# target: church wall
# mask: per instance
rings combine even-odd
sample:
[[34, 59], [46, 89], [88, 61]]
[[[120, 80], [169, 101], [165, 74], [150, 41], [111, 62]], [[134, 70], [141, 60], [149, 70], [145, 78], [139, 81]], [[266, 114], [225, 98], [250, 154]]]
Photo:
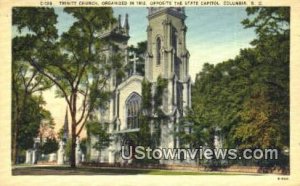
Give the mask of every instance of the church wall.
[[[159, 64], [161, 65], [157, 65], [156, 54], [156, 43], [157, 37], [160, 37], [161, 39], [162, 44], [161, 47], [164, 48], [164, 44], [166, 37], [165, 39], [163, 33], [164, 31], [163, 22], [166, 18], [167, 17], [165, 14], [164, 16], [160, 16], [152, 19], [149, 23], [150, 27], [153, 28], [152, 31], [151, 43], [152, 43], [153, 63], [148, 67], [152, 69], [151, 72], [152, 73], [150, 81], [156, 81], [157, 77], [164, 72], [162, 70], [163, 63]], [[161, 61], [165, 60], [164, 59], [164, 57], [162, 54], [161, 59]]]
[[166, 29], [165, 28], [163, 22], [167, 20], [167, 19], [171, 21], [172, 27], [176, 28], [177, 29], [178, 39], [177, 56], [180, 56], [184, 49], [184, 40], [181, 28], [183, 28], [183, 25], [181, 20], [173, 16], [169, 15], [162, 15], [153, 18], [152, 17], [150, 22], [149, 20], [149, 26], [154, 29], [152, 29], [151, 33], [151, 42], [153, 58], [152, 67], [152, 75], [148, 75], [151, 77], [150, 81], [156, 81], [157, 77], [160, 75], [166, 78], [170, 78], [172, 74], [172, 66], [174, 66], [174, 64], [169, 64], [174, 60], [170, 59], [173, 58], [168, 54], [164, 52], [161, 53], [161, 61], [160, 65], [157, 65], [156, 50], [156, 43], [157, 37], [160, 37], [162, 42], [162, 46], [161, 47], [167, 51], [170, 51], [172, 42], [172, 40], [171, 36], [172, 36], [170, 28]]
[[96, 149], [92, 148], [93, 146], [97, 141], [96, 137], [92, 135], [91, 134], [90, 139], [91, 140], [90, 143], [91, 143], [90, 148], [90, 161], [97, 161], [98, 157], [98, 151]]
[[[142, 87], [141, 82], [142, 84], [143, 77], [139, 76], [132, 76], [127, 80], [121, 84], [119, 90], [120, 94], [119, 101], [119, 110], [120, 126], [120, 130], [122, 130], [126, 129], [126, 118], [127, 114], [126, 113], [126, 100], [131, 94], [131, 93], [135, 92], [140, 95], [141, 95], [142, 91]], [[122, 86], [123, 84], [124, 83], [124, 86]]]

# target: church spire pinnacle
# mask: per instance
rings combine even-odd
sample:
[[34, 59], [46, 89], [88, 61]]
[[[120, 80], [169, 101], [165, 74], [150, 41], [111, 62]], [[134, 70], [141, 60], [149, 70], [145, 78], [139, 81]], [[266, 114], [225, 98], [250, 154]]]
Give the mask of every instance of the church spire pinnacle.
[[68, 139], [69, 133], [69, 128], [68, 124], [69, 126], [68, 119], [68, 108], [66, 108], [65, 118], [64, 122], [63, 131], [64, 131], [63, 135], [63, 139], [66, 140]]
[[129, 27], [130, 29], [128, 19], [128, 15], [126, 12], [124, 24], [125, 33], [128, 34], [129, 34]]
[[122, 20], [121, 14], [119, 14], [118, 19], [118, 28], [121, 29], [122, 27], [121, 22], [121, 18]]

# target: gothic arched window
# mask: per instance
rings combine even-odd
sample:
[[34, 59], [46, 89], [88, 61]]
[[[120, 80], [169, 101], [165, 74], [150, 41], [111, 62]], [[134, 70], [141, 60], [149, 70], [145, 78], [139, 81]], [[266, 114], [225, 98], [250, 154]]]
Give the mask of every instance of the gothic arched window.
[[132, 93], [129, 97], [126, 102], [127, 118], [127, 127], [128, 129], [139, 128], [139, 116], [141, 104], [141, 96], [136, 93]]
[[156, 41], [156, 59], [157, 65], [160, 65], [161, 61], [161, 40], [159, 36]]

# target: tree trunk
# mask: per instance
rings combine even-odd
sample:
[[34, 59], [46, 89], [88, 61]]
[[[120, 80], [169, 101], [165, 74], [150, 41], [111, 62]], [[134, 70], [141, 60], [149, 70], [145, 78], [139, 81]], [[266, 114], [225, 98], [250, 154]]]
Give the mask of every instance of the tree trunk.
[[11, 150], [11, 162], [14, 166], [17, 162], [16, 163], [17, 158], [17, 129], [16, 131], [17, 127], [17, 121], [16, 116], [13, 116], [12, 125], [11, 131], [12, 133]]
[[14, 121], [15, 122], [14, 125], [12, 133], [13, 133], [12, 150], [12, 158], [13, 164], [18, 164], [18, 157], [19, 147], [18, 143], [19, 131], [21, 122], [21, 118], [23, 118], [24, 112], [25, 108], [26, 109], [29, 93], [28, 95], [27, 90], [25, 90], [23, 96], [23, 101], [20, 106], [18, 91], [14, 94], [16, 94], [16, 103], [15, 108], [16, 106], [16, 111]]
[[12, 157], [12, 164], [14, 165], [18, 163], [17, 161], [18, 157], [17, 159], [18, 155], [18, 147], [17, 143], [18, 131], [17, 133], [18, 129], [17, 124], [15, 124], [14, 130], [15, 130], [13, 134], [12, 145], [12, 155], [11, 153]]
[[[19, 95], [15, 86], [15, 82], [13, 81], [13, 85], [12, 94], [13, 92], [14, 96], [12, 96], [12, 109], [13, 107], [14, 111], [12, 111], [12, 116], [11, 131], [12, 135], [11, 148], [11, 160], [13, 165], [15, 165], [17, 162], [17, 151], [18, 145], [17, 147], [18, 129], [18, 123], [19, 105]], [[16, 106], [13, 106], [14, 105]]]
[[14, 109], [15, 109], [14, 114], [12, 119], [13, 121], [11, 130], [12, 134], [12, 143], [11, 147], [12, 153], [11, 151], [12, 159], [12, 164], [14, 165], [18, 163], [18, 144], [19, 128], [21, 111], [20, 110], [18, 93], [16, 92], [14, 93], [16, 94], [15, 97], [16, 101]]
[[70, 160], [70, 164], [71, 168], [75, 168], [76, 166], [76, 156], [75, 152], [76, 148], [76, 120], [74, 119], [72, 119], [71, 136], [71, 147]]

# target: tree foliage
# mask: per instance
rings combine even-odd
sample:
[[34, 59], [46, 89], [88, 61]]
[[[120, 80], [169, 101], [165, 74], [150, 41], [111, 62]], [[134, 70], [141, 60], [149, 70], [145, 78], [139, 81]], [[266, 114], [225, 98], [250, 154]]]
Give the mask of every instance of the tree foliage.
[[58, 149], [58, 143], [56, 139], [54, 138], [46, 138], [45, 142], [44, 142], [40, 148], [41, 148], [41, 153], [45, 154], [56, 153]]
[[74, 17], [75, 21], [71, 27], [59, 37], [55, 25], [57, 22], [57, 16], [52, 8], [14, 8], [13, 13], [13, 24], [21, 31], [25, 29], [29, 31], [20, 36], [13, 39], [13, 45], [14, 57], [26, 62], [32, 66], [37, 71], [53, 83], [57, 89], [57, 95], [64, 98], [68, 106], [71, 116], [71, 131], [72, 151], [70, 159], [70, 165], [75, 168], [75, 143], [76, 139], [80, 134], [89, 116], [95, 108], [104, 107], [111, 94], [106, 89], [108, 80], [113, 69], [118, 76], [123, 76], [121, 60], [124, 58], [118, 52], [108, 58], [102, 51], [103, 47], [107, 45], [107, 42], [99, 38], [99, 33], [107, 29], [115, 20], [113, 16], [112, 8], [102, 8], [100, 12], [98, 8], [64, 8], [64, 12]]
[[51, 114], [46, 110], [42, 107], [45, 103], [41, 95], [37, 95], [42, 91], [51, 88], [52, 83], [46, 79], [39, 73], [29, 65], [15, 56], [15, 52], [13, 52], [12, 69], [12, 124], [12, 162], [17, 163], [18, 152], [21, 150], [24, 150], [28, 148], [32, 148], [33, 142], [33, 138], [37, 137], [39, 128], [43, 121], [48, 122], [52, 122]]
[[[143, 42], [138, 42], [136, 47], [132, 45], [128, 47], [129, 57], [130, 58], [132, 58], [134, 53], [135, 54], [138, 59], [138, 61], [136, 65], [136, 70], [139, 74], [144, 75], [145, 73], [145, 62], [147, 47], [147, 41], [141, 41]], [[132, 72], [133, 67], [133, 63], [128, 63], [125, 68], [125, 69], [129, 74], [131, 70]]]
[[111, 134], [108, 133], [106, 125], [103, 124], [96, 121], [89, 121], [86, 126], [89, 135], [95, 136], [94, 137], [98, 140], [93, 144], [92, 148], [96, 149], [99, 153], [99, 158], [101, 155], [101, 151], [108, 147], [109, 147], [110, 144], [112, 140], [111, 138]]
[[243, 149], [248, 148], [252, 149], [259, 148], [263, 149], [268, 148], [275, 148], [279, 150], [281, 159], [276, 162], [272, 162], [272, 165], [283, 163], [286, 167], [288, 163], [282, 152], [284, 149], [289, 147], [289, 46], [290, 42], [289, 37], [289, 8], [247, 8], [248, 18], [241, 23], [247, 28], [254, 28], [257, 35], [257, 38], [251, 42], [254, 48], [242, 49], [236, 58], [225, 61], [216, 65], [205, 63], [201, 72], [197, 74], [195, 83], [192, 88], [192, 107], [186, 119], [194, 124], [190, 142], [196, 145], [213, 145], [213, 136], [217, 128], [220, 128], [224, 139], [224, 146], [227, 147]]

